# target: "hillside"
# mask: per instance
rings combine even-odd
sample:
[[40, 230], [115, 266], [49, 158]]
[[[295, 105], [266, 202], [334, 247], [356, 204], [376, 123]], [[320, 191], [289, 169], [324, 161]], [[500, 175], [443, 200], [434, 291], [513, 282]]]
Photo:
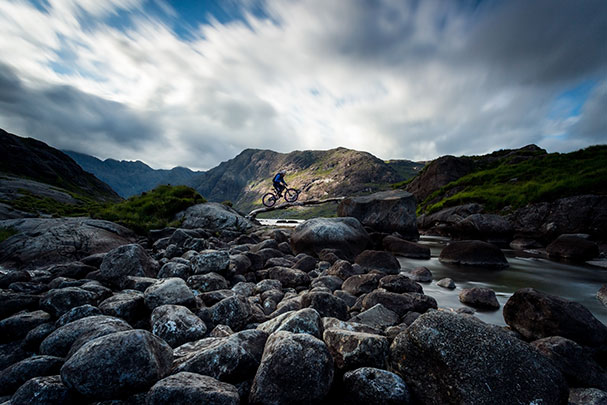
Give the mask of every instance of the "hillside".
[[71, 158], [64, 153], [42, 142], [32, 138], [25, 138], [12, 134], [0, 129], [0, 172], [22, 178], [28, 179], [62, 188], [66, 190], [103, 201], [116, 201], [120, 200], [119, 196], [107, 185], [91, 174], [85, 171]]
[[431, 213], [447, 207], [473, 202], [483, 204], [488, 212], [517, 209], [529, 203], [544, 201], [552, 201], [558, 198], [582, 194], [607, 194], [607, 145], [595, 146], [569, 153], [547, 153], [533, 144], [523, 148], [514, 150], [501, 150], [488, 155], [455, 157], [451, 156], [443, 156], [429, 163], [420, 174], [406, 185], [405, 189], [413, 193], [418, 200], [418, 213]]
[[200, 175], [193, 184], [194, 188], [211, 201], [231, 201], [238, 208], [244, 211], [260, 204], [260, 197], [272, 188], [271, 179], [278, 170], [283, 169], [287, 171], [286, 182], [293, 188], [306, 188], [302, 198], [321, 198], [331, 196], [351, 195], [371, 192], [387, 188], [390, 184], [403, 180], [402, 176], [392, 167], [369, 153], [340, 148], [323, 151], [295, 151], [287, 154], [264, 150], [247, 149], [234, 158]]
[[125, 198], [150, 190], [159, 185], [171, 184], [174, 185], [188, 185], [192, 184], [192, 179], [201, 173], [182, 167], [176, 167], [170, 170], [158, 169], [154, 169], [142, 162], [138, 161], [119, 161], [112, 159], [101, 160], [92, 156], [72, 151], [63, 151], [68, 155], [74, 159], [83, 169], [91, 173], [109, 185], [121, 196]]

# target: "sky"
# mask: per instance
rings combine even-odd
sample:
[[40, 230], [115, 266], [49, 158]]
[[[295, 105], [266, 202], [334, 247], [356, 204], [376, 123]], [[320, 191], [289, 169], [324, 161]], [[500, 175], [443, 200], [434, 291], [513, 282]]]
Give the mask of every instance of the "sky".
[[309, 149], [328, 149], [340, 146], [369, 152], [383, 159], [429, 160], [442, 155], [473, 155], [535, 143], [551, 152], [565, 152], [607, 142], [607, 0], [171, 0], [0, 0], [0, 127], [17, 135], [37, 138], [57, 148], [77, 151], [105, 159], [140, 160], [155, 168], [187, 167], [205, 171], [251, 147], [282, 152]]

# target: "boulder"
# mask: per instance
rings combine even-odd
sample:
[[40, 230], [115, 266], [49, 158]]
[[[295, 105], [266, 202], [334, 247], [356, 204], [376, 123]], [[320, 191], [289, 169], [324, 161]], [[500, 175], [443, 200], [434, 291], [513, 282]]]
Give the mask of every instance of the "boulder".
[[40, 325], [48, 322], [51, 320], [51, 316], [45, 311], [37, 310], [39, 311], [25, 312], [21, 312], [0, 321], [0, 343], [21, 339], [25, 337], [29, 331]]
[[0, 288], [5, 289], [11, 284], [15, 282], [26, 282], [31, 281], [31, 275], [26, 271], [15, 270], [13, 271], [9, 271], [8, 273], [0, 275]]
[[319, 313], [321, 317], [333, 317], [342, 320], [346, 320], [348, 317], [348, 306], [343, 300], [328, 292], [316, 291], [312, 291], [303, 295], [301, 301], [302, 308], [313, 308]]
[[533, 347], [539, 350], [543, 355], [552, 360], [567, 380], [570, 387], [592, 387], [607, 390], [607, 374], [585, 349], [573, 341], [559, 336], [553, 336], [537, 340], [531, 343]]
[[28, 380], [35, 377], [57, 375], [64, 361], [63, 359], [59, 357], [41, 355], [37, 355], [25, 359], [10, 366], [5, 369], [0, 371], [0, 395], [8, 395], [13, 393]]
[[224, 289], [228, 289], [229, 285], [228, 281], [222, 276], [216, 273], [208, 273], [204, 274], [198, 274], [191, 276], [187, 279], [187, 285], [193, 289], [202, 292], [206, 292]]
[[510, 222], [505, 218], [499, 215], [493, 214], [486, 214], [476, 213], [466, 217], [459, 221], [453, 224], [452, 236], [463, 239], [470, 239], [481, 240], [496, 243], [507, 244], [512, 238], [513, 232], [513, 228]]
[[232, 296], [221, 300], [210, 308], [210, 313], [211, 321], [214, 325], [223, 324], [228, 326], [234, 330], [238, 331], [247, 325], [252, 314], [251, 306], [246, 298], [239, 296]]
[[463, 289], [459, 294], [459, 300], [463, 303], [479, 309], [487, 309], [494, 310], [499, 309], [500, 305], [493, 290], [486, 288], [473, 287], [475, 288]]
[[562, 235], [547, 246], [546, 251], [550, 258], [582, 262], [587, 261], [599, 256], [599, 249], [597, 244], [590, 240], [572, 235]]
[[165, 378], [157, 382], [150, 390], [147, 395], [146, 400], [146, 405], [184, 404], [205, 403], [219, 405], [238, 405], [240, 401], [239, 393], [236, 387], [230, 384], [225, 383], [211, 377], [189, 372], [181, 372]]
[[189, 276], [191, 272], [191, 267], [187, 264], [176, 262], [171, 261], [163, 265], [157, 275], [157, 278], [167, 278], [178, 277], [186, 280]]
[[220, 231], [225, 231], [244, 232], [253, 229], [255, 225], [241, 215], [235, 210], [223, 204], [212, 202], [208, 202], [202, 204], [194, 205], [179, 213], [175, 217], [176, 220], [182, 220], [181, 228], [189, 229], [202, 228], [213, 232]]
[[97, 301], [97, 295], [91, 292], [78, 287], [67, 287], [65, 288], [49, 290], [40, 301], [40, 308], [51, 314], [55, 319], [73, 308], [87, 304], [96, 305]]
[[100, 267], [99, 279], [104, 282], [114, 286], [120, 286], [127, 276], [150, 277], [155, 277], [157, 272], [158, 263], [148, 255], [144, 248], [137, 244], [128, 244], [114, 249], [107, 253], [104, 257]]
[[159, 337], [169, 344], [173, 348], [181, 345], [185, 343], [203, 338], [207, 331], [205, 323], [186, 307], [177, 305], [162, 305], [155, 308], [152, 312], [150, 322], [153, 334]]
[[4, 319], [17, 312], [25, 310], [35, 310], [39, 308], [40, 296], [35, 294], [17, 293], [6, 290], [0, 290], [0, 319]]
[[172, 349], [163, 340], [144, 330], [132, 330], [119, 332], [100, 337], [88, 342], [75, 352], [65, 363], [61, 369], [61, 377], [65, 385], [90, 399], [110, 399], [136, 393], [147, 389], [160, 379], [167, 375], [171, 368], [173, 359]]
[[75, 307], [71, 309], [62, 315], [55, 323], [55, 327], [58, 328], [76, 320], [92, 316], [102, 315], [101, 310], [97, 307], [93, 306], [89, 304], [86, 304], [81, 306]]
[[336, 276], [319, 276], [310, 284], [311, 288], [315, 288], [317, 287], [322, 288], [326, 288], [333, 292], [340, 289], [343, 283], [342, 279]]
[[268, 269], [268, 277], [272, 279], [280, 281], [282, 288], [293, 288], [301, 286], [307, 286], [310, 282], [310, 278], [308, 274], [300, 270], [295, 269], [287, 267], [276, 266]]
[[409, 403], [410, 399], [410, 395], [407, 386], [401, 377], [394, 373], [381, 369], [369, 367], [364, 367], [358, 369], [346, 372], [343, 377], [343, 383], [346, 403], [354, 405], [404, 405]]
[[168, 278], [166, 279], [162, 279], [145, 290], [144, 297], [145, 305], [151, 310], [161, 305], [165, 305], [169, 304], [176, 305], [181, 305], [189, 307], [195, 307], [195, 299], [192, 290], [189, 288], [184, 280], [180, 278]]
[[102, 315], [83, 318], [67, 324], [57, 329], [45, 338], [40, 345], [40, 353], [62, 357], [66, 356], [75, 342], [82, 344], [98, 337], [121, 331], [131, 330], [132, 328], [128, 323], [121, 319]]
[[287, 312], [265, 322], [257, 326], [257, 329], [266, 332], [267, 334], [271, 334], [277, 331], [286, 331], [294, 333], [307, 333], [318, 338], [322, 338], [323, 327], [321, 317], [316, 309], [310, 308], [305, 308], [300, 310]]
[[400, 265], [397, 259], [389, 252], [370, 250], [365, 250], [356, 257], [355, 262], [363, 268], [367, 272], [373, 270], [379, 270], [387, 274], [398, 274], [400, 270]]
[[123, 319], [132, 325], [144, 319], [149, 315], [149, 311], [144, 302], [144, 295], [142, 292], [134, 290], [125, 290], [108, 298], [99, 304], [99, 308], [103, 314]]
[[605, 391], [594, 388], [572, 388], [570, 391], [569, 401], [569, 405], [607, 405], [607, 392]]
[[193, 274], [204, 274], [212, 272], [223, 274], [225, 274], [230, 264], [230, 257], [228, 251], [216, 250], [205, 250], [194, 256], [190, 259]]
[[439, 259], [442, 263], [455, 264], [469, 266], [476, 266], [488, 268], [496, 268], [498, 269], [508, 267], [508, 263], [504, 255], [500, 249], [490, 243], [474, 240], [468, 240], [464, 241], [455, 241], [448, 244], [440, 253]]
[[454, 236], [454, 226], [458, 223], [471, 215], [481, 213], [483, 210], [483, 206], [476, 203], [471, 203], [452, 207], [446, 208], [434, 213], [428, 215], [422, 214], [418, 219], [417, 223], [419, 228], [427, 231], [431, 233], [450, 237]]
[[603, 285], [599, 290], [597, 293], [597, 298], [603, 305], [607, 306], [607, 285]]
[[423, 294], [415, 293], [408, 293], [398, 294], [380, 290], [376, 290], [366, 295], [362, 302], [362, 306], [363, 310], [367, 310], [378, 304], [382, 304], [386, 308], [394, 312], [400, 317], [411, 311], [422, 313], [426, 312], [429, 309], [437, 309], [437, 302], [431, 297]]
[[86, 218], [26, 218], [0, 221], [0, 228], [13, 228], [19, 233], [0, 243], [0, 266], [18, 269], [32, 269], [53, 264], [73, 262], [93, 254], [106, 252], [125, 244], [131, 243], [134, 238], [134, 233], [126, 228], [111, 222]]
[[295, 228], [291, 235], [291, 247], [295, 253], [306, 253], [314, 255], [326, 248], [331, 248], [338, 249], [353, 257], [363, 251], [370, 242], [369, 235], [357, 219], [347, 217], [345, 218], [316, 218], [308, 220], [302, 223]]
[[515, 403], [534, 403], [563, 404], [567, 402], [568, 386], [559, 370], [548, 360], [526, 343], [501, 330], [474, 318], [441, 311], [432, 311], [422, 315], [408, 328], [394, 339], [390, 349], [391, 368], [403, 377], [417, 402], [424, 403], [508, 404]]
[[381, 232], [397, 232], [407, 239], [419, 239], [419, 234], [417, 229], [416, 214], [416, 204], [415, 197], [410, 193], [403, 190], [393, 190], [389, 191], [379, 192], [370, 195], [346, 198], [339, 203], [337, 211], [338, 216], [343, 217], [353, 217], [357, 219], [365, 226]]
[[439, 286], [448, 289], [455, 289], [456, 287], [455, 282], [450, 278], [443, 278], [437, 282], [437, 286]]
[[62, 405], [66, 404], [79, 403], [81, 399], [78, 395], [70, 391], [63, 383], [59, 375], [36, 377], [29, 380], [20, 387], [11, 398], [10, 404], [15, 405], [25, 404], [32, 405]]
[[309, 255], [305, 254], [302, 254], [301, 257], [296, 257], [297, 261], [295, 263], [292, 267], [299, 270], [306, 272], [308, 272], [315, 269], [318, 261], [313, 257]]
[[431, 253], [429, 247], [402, 239], [393, 235], [388, 235], [382, 239], [382, 245], [384, 249], [396, 255], [416, 259], [430, 259]]
[[332, 355], [337, 369], [343, 371], [347, 371], [362, 367], [368, 367], [385, 368], [386, 360], [389, 354], [389, 343], [387, 338], [379, 335], [331, 328], [324, 331], [323, 335], [323, 339]]
[[272, 334], [267, 340], [260, 365], [255, 376], [250, 392], [249, 404], [284, 404], [288, 403], [311, 404], [320, 402], [329, 392], [333, 379], [334, 372], [333, 359], [327, 347], [324, 342], [308, 334], [296, 334], [284, 331], [280, 331]]
[[381, 279], [385, 276], [385, 274], [369, 273], [371, 274], [356, 275], [352, 276], [345, 280], [342, 285], [342, 289], [347, 292], [356, 296], [367, 293], [371, 292], [377, 288]]
[[26, 350], [38, 352], [40, 347], [41, 342], [49, 335], [56, 330], [56, 326], [52, 323], [45, 323], [40, 325], [29, 331], [25, 337], [22, 342], [22, 347]]
[[559, 297], [545, 294], [532, 288], [525, 288], [517, 291], [510, 297], [504, 306], [503, 311], [504, 320], [511, 328], [521, 334], [525, 339], [534, 340], [552, 336], [559, 336], [570, 339], [581, 345], [595, 347], [607, 344], [607, 327], [593, 316], [589, 310], [581, 304]]
[[359, 274], [363, 274], [364, 270], [359, 266], [354, 266], [349, 262], [341, 259], [334, 262], [329, 269], [325, 270], [327, 275], [335, 276], [345, 280], [354, 275]]
[[431, 271], [427, 268], [422, 266], [421, 267], [417, 267], [412, 270], [411, 270], [410, 274], [411, 280], [418, 282], [431, 282], [433, 278]]
[[395, 325], [399, 322], [400, 318], [396, 313], [388, 309], [381, 304], [378, 304], [370, 308], [351, 318], [350, 321], [353, 322], [365, 324], [371, 326], [380, 330], [384, 330], [388, 327]]
[[174, 366], [174, 372], [191, 372], [209, 376], [222, 381], [235, 383], [247, 380], [253, 377], [260, 363], [268, 335], [267, 333], [260, 330], [245, 330], [226, 337], [207, 338], [192, 344], [185, 345], [175, 350], [176, 354], [183, 352], [188, 354], [177, 359]]

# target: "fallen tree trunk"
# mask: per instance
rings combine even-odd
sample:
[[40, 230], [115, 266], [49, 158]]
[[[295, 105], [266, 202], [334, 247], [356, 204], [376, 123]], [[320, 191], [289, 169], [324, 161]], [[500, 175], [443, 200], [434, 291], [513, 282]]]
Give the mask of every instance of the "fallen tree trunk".
[[298, 201], [290, 203], [285, 203], [277, 205], [270, 207], [264, 207], [256, 209], [250, 212], [246, 217], [249, 219], [255, 219], [258, 214], [261, 213], [266, 212], [298, 206], [317, 205], [332, 202], [338, 202], [344, 199], [346, 197], [335, 197], [321, 200], [315, 199], [317, 200]]

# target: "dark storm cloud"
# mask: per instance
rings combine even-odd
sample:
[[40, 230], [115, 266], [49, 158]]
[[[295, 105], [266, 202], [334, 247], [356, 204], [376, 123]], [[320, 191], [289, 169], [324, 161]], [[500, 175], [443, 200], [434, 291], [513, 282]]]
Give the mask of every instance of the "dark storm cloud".
[[130, 109], [125, 105], [88, 94], [74, 87], [65, 85], [48, 85], [40, 89], [27, 86], [8, 65], [0, 63], [0, 116], [3, 120], [27, 131], [26, 135], [38, 138], [60, 148], [69, 148], [71, 142], [77, 142], [93, 153], [96, 146], [105, 142], [112, 143], [118, 148], [123, 147], [135, 149], [146, 142], [154, 141], [160, 135], [150, 119]]
[[573, 128], [573, 135], [587, 141], [592, 144], [607, 143], [607, 83], [598, 86], [583, 107], [580, 121], [576, 123]]

